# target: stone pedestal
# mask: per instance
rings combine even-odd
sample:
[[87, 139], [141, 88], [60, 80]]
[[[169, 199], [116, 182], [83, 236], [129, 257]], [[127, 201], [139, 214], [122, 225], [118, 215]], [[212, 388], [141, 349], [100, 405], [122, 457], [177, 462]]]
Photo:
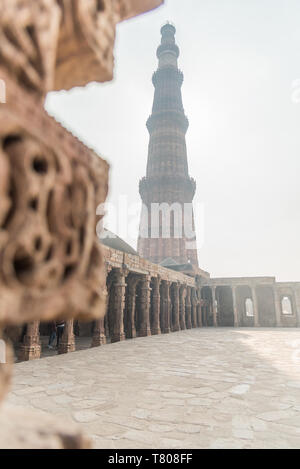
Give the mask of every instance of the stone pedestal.
[[40, 358], [41, 352], [39, 329], [40, 321], [35, 321], [28, 324], [27, 327], [26, 333], [24, 337], [23, 343], [20, 348], [19, 355], [19, 359], [22, 361], [28, 361]]
[[151, 315], [152, 319], [151, 324], [151, 333], [152, 335], [156, 335], [161, 334], [160, 323], [159, 316], [160, 318], [160, 279], [159, 277], [152, 279], [152, 294]]
[[59, 354], [63, 354], [68, 353], [75, 351], [76, 347], [75, 346], [75, 338], [73, 328], [73, 320], [67, 320], [65, 324], [64, 331], [59, 343], [58, 352]]

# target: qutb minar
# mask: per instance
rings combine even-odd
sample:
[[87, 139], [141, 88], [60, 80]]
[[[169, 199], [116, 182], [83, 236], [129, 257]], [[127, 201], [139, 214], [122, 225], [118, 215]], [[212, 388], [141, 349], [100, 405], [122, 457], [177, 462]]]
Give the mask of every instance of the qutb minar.
[[[191, 242], [190, 234], [186, 231], [194, 232], [194, 217], [192, 203], [196, 188], [196, 183], [189, 175], [186, 142], [185, 138], [189, 123], [184, 112], [181, 89], [183, 82], [183, 74], [178, 67], [179, 49], [175, 41], [176, 28], [171, 24], [167, 23], [161, 29], [161, 43], [157, 50], [157, 56], [159, 60], [158, 70], [154, 73], [152, 79], [155, 91], [152, 113], [147, 122], [147, 126], [150, 136], [146, 177], [140, 181], [140, 193], [144, 208], [141, 219], [138, 246], [138, 254], [154, 263], [165, 265], [172, 264], [184, 265], [190, 264], [197, 268], [198, 262], [195, 234]], [[169, 207], [180, 206], [179, 215], [172, 210], [167, 213], [161, 212], [156, 222], [151, 214], [151, 208], [155, 204], [168, 204]], [[181, 225], [179, 230], [182, 236], [177, 236], [175, 228]], [[157, 229], [158, 236], [153, 237], [154, 227]], [[190, 219], [190, 226], [187, 231], [187, 219]], [[166, 224], [169, 229], [169, 235], [165, 233]], [[158, 223], [158, 227], [152, 225]], [[188, 217], [187, 211], [191, 212]]]

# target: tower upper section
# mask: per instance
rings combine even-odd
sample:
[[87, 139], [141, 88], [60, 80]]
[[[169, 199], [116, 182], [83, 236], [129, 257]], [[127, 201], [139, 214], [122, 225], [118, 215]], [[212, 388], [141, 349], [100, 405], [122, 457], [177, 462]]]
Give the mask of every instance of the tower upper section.
[[161, 44], [157, 50], [157, 56], [159, 60], [159, 69], [166, 67], [172, 67], [177, 68], [178, 64], [177, 65], [177, 60], [179, 56], [179, 49], [175, 42], [175, 37], [176, 29], [172, 24], [166, 23], [161, 29], [161, 36], [162, 34]]

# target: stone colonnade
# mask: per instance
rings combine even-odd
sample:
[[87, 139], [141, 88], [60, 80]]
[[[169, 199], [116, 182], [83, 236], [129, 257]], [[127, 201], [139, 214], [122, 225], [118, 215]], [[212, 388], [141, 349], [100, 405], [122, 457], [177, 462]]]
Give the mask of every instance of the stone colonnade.
[[[300, 283], [276, 283], [274, 278], [211, 279], [206, 275], [192, 277], [149, 263], [143, 259], [106, 248], [111, 257], [106, 263], [107, 269], [107, 292], [105, 317], [94, 322], [91, 335], [91, 346], [95, 347], [132, 338], [169, 333], [199, 327], [295, 327], [300, 326]], [[20, 359], [27, 360], [38, 358], [41, 352], [39, 333], [39, 321], [27, 325], [20, 351]], [[59, 354], [75, 351], [75, 341], [73, 320], [68, 320], [58, 348]], [[284, 301], [290, 301], [290, 311], [284, 311]]]

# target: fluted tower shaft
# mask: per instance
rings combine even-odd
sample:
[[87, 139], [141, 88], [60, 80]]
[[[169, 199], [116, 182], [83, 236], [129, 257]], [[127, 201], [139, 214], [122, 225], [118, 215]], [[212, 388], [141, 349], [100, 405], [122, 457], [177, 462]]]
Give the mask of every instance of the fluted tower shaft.
[[[185, 137], [189, 124], [184, 112], [181, 89], [183, 82], [183, 74], [178, 68], [179, 49], [175, 42], [176, 29], [173, 25], [167, 24], [161, 28], [162, 39], [157, 51], [157, 55], [159, 62], [157, 71], [153, 75], [152, 79], [155, 91], [152, 113], [147, 122], [147, 126], [150, 136], [146, 176], [140, 182], [140, 193], [143, 204], [138, 245], [138, 251], [141, 256], [155, 263], [160, 263], [170, 257], [180, 264], [192, 263], [194, 266], [198, 266], [196, 241], [190, 237], [191, 228], [186, 227], [187, 219], [191, 219], [193, 230], [194, 228], [194, 219], [192, 205], [196, 187], [195, 181], [189, 175], [186, 142]], [[164, 210], [160, 211], [158, 217], [152, 215], [157, 213], [157, 204], [164, 204]], [[181, 230], [178, 236], [178, 224], [181, 224]], [[165, 210], [167, 203], [171, 211]], [[191, 216], [187, 216], [187, 211], [191, 211]]]

